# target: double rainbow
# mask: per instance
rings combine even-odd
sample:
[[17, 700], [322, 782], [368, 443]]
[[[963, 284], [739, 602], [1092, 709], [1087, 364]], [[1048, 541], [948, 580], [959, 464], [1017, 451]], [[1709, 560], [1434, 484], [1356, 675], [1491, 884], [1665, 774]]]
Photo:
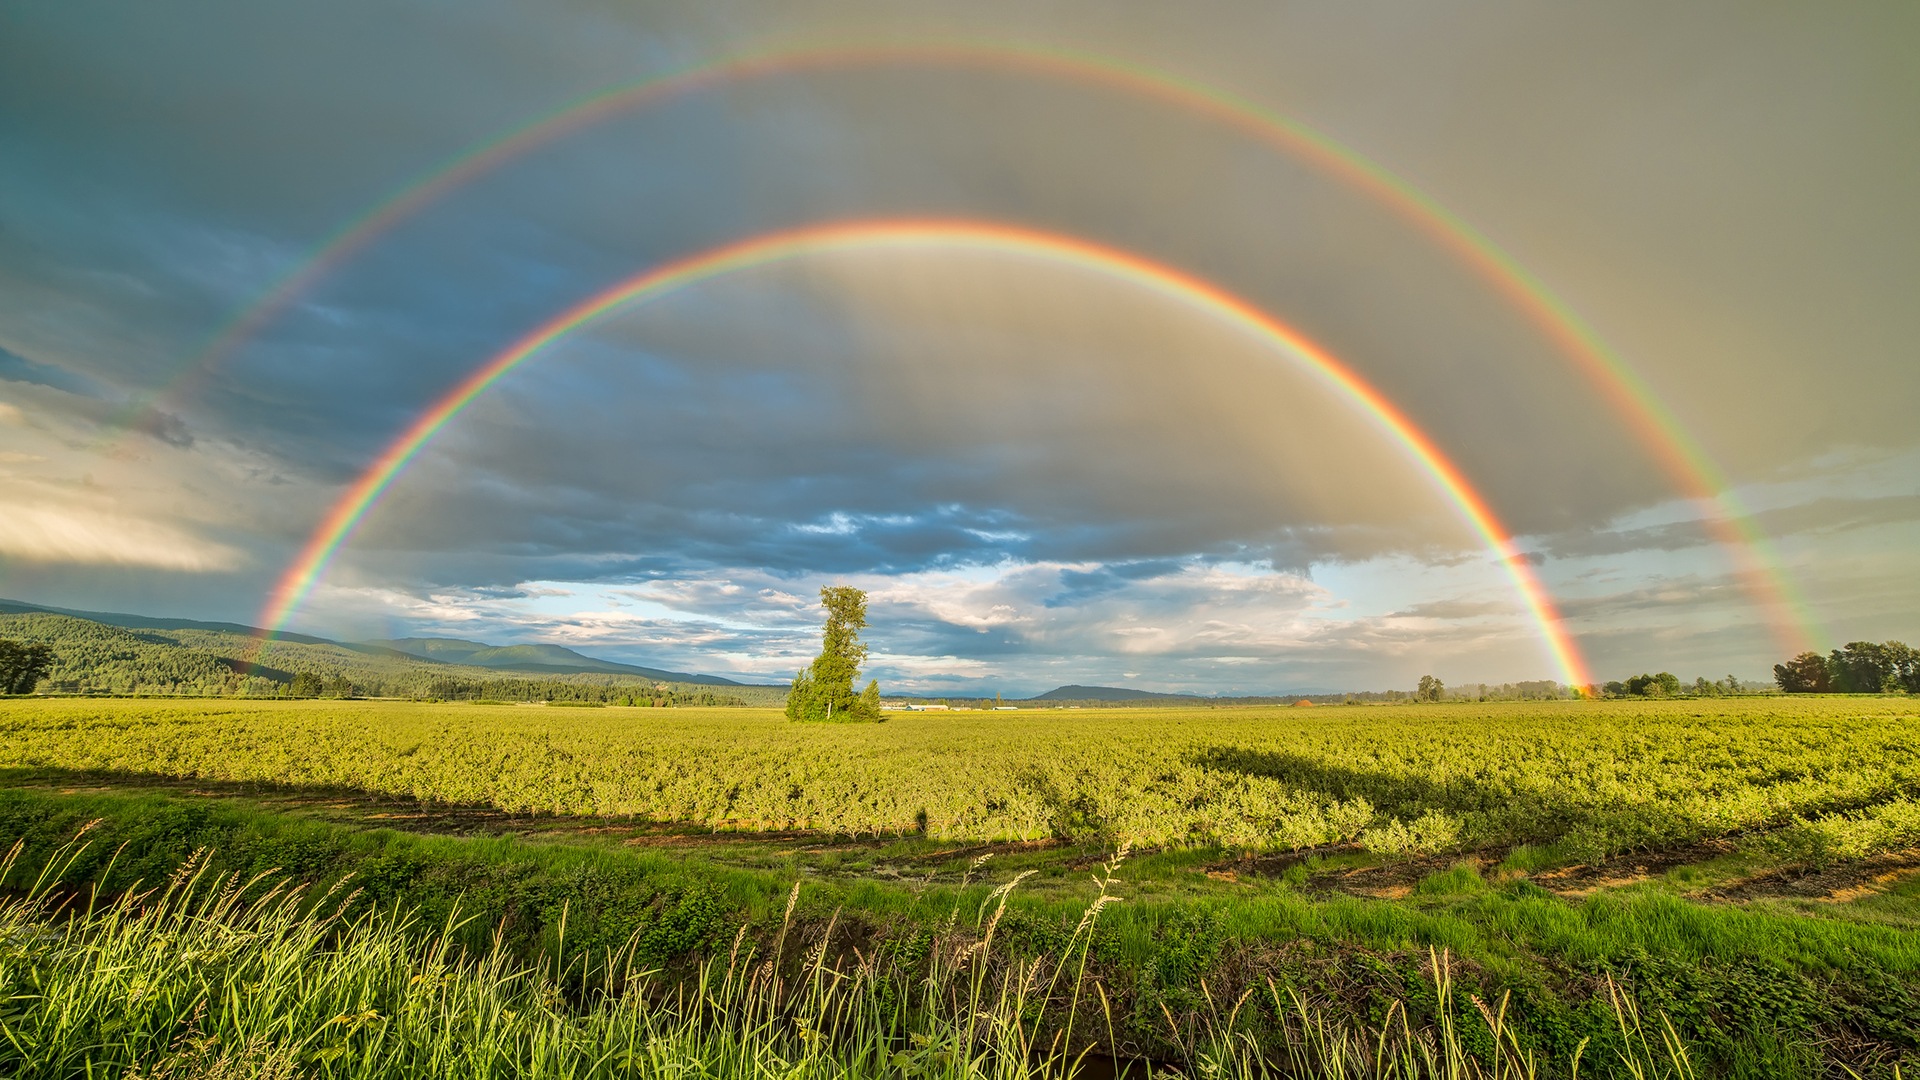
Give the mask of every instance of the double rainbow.
[[564, 336], [621, 307], [736, 271], [804, 256], [851, 249], [868, 250], [936, 245], [1018, 254], [1097, 272], [1144, 288], [1241, 327], [1295, 359], [1350, 402], [1407, 451], [1434, 480], [1502, 564], [1537, 625], [1563, 679], [1579, 688], [1591, 683], [1586, 666], [1545, 589], [1480, 494], [1429, 437], [1354, 370], [1291, 327], [1223, 289], [1183, 271], [1140, 256], [1068, 236], [1005, 224], [959, 220], [888, 219], [827, 223], [759, 235], [663, 264], [619, 283], [557, 315], [479, 367], [418, 418], [339, 499], [273, 591], [261, 621], [270, 634], [277, 632], [322, 576], [331, 559], [398, 476], [437, 433], [498, 380]]
[[[184, 394], [334, 269], [452, 191], [549, 143], [616, 116], [731, 83], [807, 72], [897, 66], [1009, 71], [1097, 86], [1181, 108], [1266, 143], [1322, 171], [1399, 216], [1453, 254], [1528, 317], [1575, 364], [1653, 453], [1683, 495], [1710, 509], [1709, 526], [1743, 571], [1749, 590], [1771, 617], [1771, 628], [1784, 647], [1796, 652], [1821, 637], [1767, 543], [1719, 470], [1651, 390], [1568, 304], [1483, 233], [1402, 178], [1302, 123], [1216, 88], [1133, 63], [1088, 53], [999, 42], [960, 42], [790, 45], [694, 66], [677, 72], [596, 92], [524, 124], [489, 137], [411, 181], [337, 232], [216, 333], [177, 380], [148, 401]], [[339, 522], [330, 515], [302, 558]], [[368, 472], [373, 477], [389, 461], [385, 455]], [[348, 495], [366, 488], [365, 476]]]

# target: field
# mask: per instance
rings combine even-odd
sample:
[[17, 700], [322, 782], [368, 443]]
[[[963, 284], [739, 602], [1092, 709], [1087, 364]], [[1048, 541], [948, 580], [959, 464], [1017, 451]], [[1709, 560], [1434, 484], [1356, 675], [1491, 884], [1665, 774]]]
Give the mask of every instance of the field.
[[625, 817], [743, 830], [797, 830], [847, 837], [917, 835], [951, 841], [1070, 840], [1153, 847], [1202, 845], [1262, 854], [1347, 844], [1384, 856], [1506, 849], [1525, 844], [1557, 849], [1544, 857], [1577, 862], [1796, 824], [1854, 856], [1920, 840], [1920, 718], [1911, 700], [1773, 698], [1685, 701], [1217, 710], [1072, 710], [895, 714], [882, 726], [793, 725], [772, 709], [574, 709], [360, 702], [260, 703], [54, 700], [10, 706], [0, 716], [0, 752], [15, 766], [331, 788], [520, 812]]
[[[1675, 1067], [1658, 1034], [1669, 1022], [1702, 1076], [1887, 1075], [1920, 1055], [1920, 703], [1911, 698], [1769, 698], [1231, 709], [1108, 709], [894, 714], [882, 725], [795, 725], [770, 709], [623, 709], [347, 701], [294, 702], [31, 699], [0, 702], [0, 826], [29, 842], [11, 879], [16, 892], [89, 820], [90, 839], [52, 878], [128, 896], [206, 848], [213, 873], [289, 875], [323, 888], [349, 875], [365, 903], [434, 929], [460, 910], [476, 922], [446, 932], [446, 948], [535, 966], [571, 954], [580, 971], [543, 975], [591, 1021], [588, 969], [620, 954], [685, 984], [747, 943], [776, 952], [803, 940], [815, 966], [939, 981], [941, 943], [988, 948], [1003, 979], [1027, 961], [1061, 971], [1077, 955], [1104, 1020], [1063, 1037], [1193, 1072], [1208, 1031], [1221, 1047], [1295, 1045], [1320, 1021], [1377, 1050], [1392, 1017], [1413, 1017], [1401, 1050], [1427, 1039], [1497, 1070], [1501, 1039], [1535, 1059], [1520, 1075], [1562, 1075], [1587, 1038], [1580, 1075], [1631, 1075], [1632, 1010], [1647, 1016], [1646, 1076]], [[1087, 1005], [1037, 992], [1002, 1017], [1055, 1032]], [[878, 1047], [881, 1028], [860, 1028], [877, 1067], [822, 1057], [818, 1069], [914, 1074]], [[404, 928], [354, 924], [398, 951]], [[1511, 1005], [1498, 1024], [1464, 995]], [[1227, 1070], [1256, 1074], [1282, 1058], [1260, 1057]]]

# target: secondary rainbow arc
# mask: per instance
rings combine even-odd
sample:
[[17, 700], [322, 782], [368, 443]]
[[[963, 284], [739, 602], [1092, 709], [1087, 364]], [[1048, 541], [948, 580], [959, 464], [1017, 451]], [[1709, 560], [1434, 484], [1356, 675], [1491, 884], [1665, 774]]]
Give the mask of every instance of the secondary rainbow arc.
[[1721, 471], [1648, 385], [1569, 304], [1484, 233], [1409, 182], [1309, 126], [1227, 91], [1128, 61], [1080, 51], [987, 41], [960, 41], [785, 45], [599, 91], [480, 142], [413, 180], [331, 237], [216, 334], [188, 367], [187, 379], [203, 377], [331, 270], [450, 191], [537, 148], [614, 115], [727, 83], [814, 70], [891, 64], [1016, 69], [1092, 83], [1181, 106], [1229, 125], [1314, 165], [1388, 207], [1457, 256], [1521, 310], [1573, 361], [1654, 454], [1682, 494], [1715, 511], [1706, 516], [1710, 531], [1745, 572], [1750, 594], [1772, 615], [1770, 629], [1788, 651], [1798, 651], [1823, 639], [1772, 547]]
[[1537, 626], [1562, 679], [1579, 688], [1592, 683], [1585, 662], [1542, 583], [1483, 497], [1433, 441], [1362, 376], [1295, 329], [1230, 292], [1182, 270], [1134, 254], [1073, 237], [1007, 224], [943, 219], [888, 219], [825, 223], [757, 235], [656, 266], [616, 284], [553, 317], [474, 370], [395, 438], [335, 503], [273, 589], [261, 619], [268, 639], [277, 634], [322, 576], [331, 560], [409, 463], [456, 416], [497, 381], [555, 341], [618, 308], [741, 269], [828, 251], [893, 247], [962, 246], [1045, 258], [1129, 281], [1236, 324], [1280, 348], [1348, 400], [1424, 468], [1500, 562]]

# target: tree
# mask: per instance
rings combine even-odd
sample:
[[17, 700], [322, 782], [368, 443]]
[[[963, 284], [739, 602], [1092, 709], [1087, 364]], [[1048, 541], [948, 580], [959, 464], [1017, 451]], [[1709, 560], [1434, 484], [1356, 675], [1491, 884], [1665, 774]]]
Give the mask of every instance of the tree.
[[15, 694], [30, 694], [53, 661], [52, 647], [44, 643], [26, 643], [0, 638], [0, 693]]
[[311, 672], [301, 672], [294, 675], [288, 687], [288, 696], [296, 698], [318, 698], [323, 691], [323, 681], [318, 674]]
[[344, 699], [354, 698], [356, 692], [355, 688], [345, 675], [337, 675], [327, 681], [327, 693], [334, 697]]
[[1681, 685], [1678, 677], [1668, 672], [1663, 672], [1656, 674], [1642, 674], [1628, 679], [1623, 688], [1626, 694], [1637, 696], [1660, 697], [1670, 697], [1679, 695]]
[[1831, 689], [1831, 680], [1826, 659], [1814, 652], [1809, 651], [1800, 654], [1783, 665], [1777, 664], [1773, 667], [1774, 678], [1781, 690], [1788, 693], [1826, 693]]
[[1436, 702], [1440, 700], [1445, 688], [1441, 680], [1431, 675], [1423, 675], [1420, 680], [1416, 692], [1416, 699], [1423, 702]]
[[866, 593], [858, 588], [837, 586], [821, 588], [822, 605], [827, 611], [820, 653], [808, 668], [796, 674], [789, 693], [786, 712], [790, 719], [814, 721], [880, 721], [878, 681], [871, 681], [864, 693], [855, 694], [854, 683], [869, 650], [859, 640], [859, 631], [866, 626]]
[[1899, 641], [1890, 641], [1882, 645], [1892, 670], [1893, 682], [1899, 689], [1911, 694], [1920, 693], [1920, 651]]
[[1869, 642], [1853, 642], [1831, 652], [1827, 662], [1827, 667], [1834, 690], [1845, 693], [1881, 693], [1896, 686], [1895, 662], [1888, 654], [1886, 646]]

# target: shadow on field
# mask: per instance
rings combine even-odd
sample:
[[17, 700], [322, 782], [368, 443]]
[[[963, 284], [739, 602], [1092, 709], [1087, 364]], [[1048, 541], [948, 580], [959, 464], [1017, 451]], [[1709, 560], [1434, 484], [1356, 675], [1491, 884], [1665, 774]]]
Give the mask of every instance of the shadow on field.
[[1409, 774], [1356, 768], [1305, 755], [1216, 745], [1199, 751], [1189, 760], [1200, 768], [1266, 778], [1303, 792], [1311, 792], [1342, 801], [1365, 799], [1379, 814], [1409, 822], [1433, 811], [1455, 818], [1470, 814], [1493, 834], [1475, 839], [1498, 844], [1553, 842], [1576, 830], [1618, 818], [1620, 811], [1580, 804], [1562, 794], [1492, 783], [1462, 775]]
[[637, 818], [510, 811], [486, 805], [442, 802], [342, 786], [291, 784], [258, 780], [236, 781], [176, 776], [127, 770], [78, 770], [44, 767], [0, 768], [0, 788], [29, 789], [59, 794], [160, 795], [175, 798], [247, 799], [270, 811], [308, 815], [336, 822], [417, 833], [457, 836], [575, 837], [639, 845], [805, 844], [811, 846], [875, 846], [878, 841], [850, 840], [797, 830], [754, 831], [717, 829], [694, 823], [656, 822]]

